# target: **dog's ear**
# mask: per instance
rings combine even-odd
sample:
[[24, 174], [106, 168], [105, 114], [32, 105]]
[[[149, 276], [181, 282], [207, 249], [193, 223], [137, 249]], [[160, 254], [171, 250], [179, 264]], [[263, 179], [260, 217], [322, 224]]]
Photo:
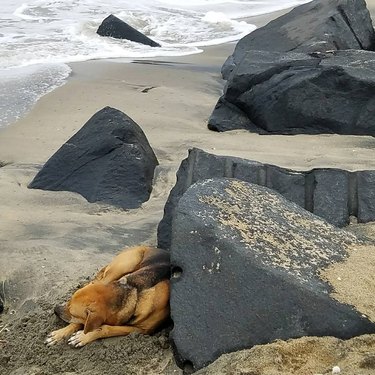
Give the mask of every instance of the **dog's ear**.
[[95, 312], [91, 311], [92, 310], [87, 310], [87, 317], [84, 326], [84, 332], [85, 334], [89, 332], [93, 331], [98, 328], [102, 325], [104, 321], [102, 317]]

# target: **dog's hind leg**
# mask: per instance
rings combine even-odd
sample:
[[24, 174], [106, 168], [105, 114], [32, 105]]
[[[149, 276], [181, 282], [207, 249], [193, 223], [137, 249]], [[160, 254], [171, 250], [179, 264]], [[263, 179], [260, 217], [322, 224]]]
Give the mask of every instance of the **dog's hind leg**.
[[106, 284], [120, 279], [122, 277], [139, 269], [141, 263], [148, 248], [143, 246], [138, 246], [127, 249], [119, 254], [114, 258], [112, 262], [99, 272], [94, 281], [100, 281], [106, 283]]
[[49, 334], [45, 342], [48, 346], [50, 346], [54, 345], [64, 339], [71, 336], [73, 334], [81, 329], [83, 325], [82, 324], [70, 323], [69, 325], [61, 329], [53, 331]]

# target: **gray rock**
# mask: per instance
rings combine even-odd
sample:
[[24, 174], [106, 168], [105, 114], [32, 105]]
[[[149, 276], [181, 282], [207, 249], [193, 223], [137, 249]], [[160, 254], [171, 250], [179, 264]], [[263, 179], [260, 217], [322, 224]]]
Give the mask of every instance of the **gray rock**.
[[222, 69], [223, 79], [228, 79], [231, 71], [238, 65], [247, 52], [256, 50], [286, 52], [291, 51], [308, 52], [324, 52], [330, 50], [359, 49], [371, 50], [374, 46], [375, 35], [370, 15], [364, 0], [315, 0], [311, 2], [297, 7], [288, 13], [272, 21], [264, 27], [258, 29], [244, 37], [238, 42], [232, 56], [228, 58]]
[[210, 130], [217, 131], [222, 131], [233, 130], [233, 123], [235, 123], [236, 129], [244, 129], [252, 132], [261, 133], [264, 131], [260, 128], [256, 127], [242, 110], [227, 101], [222, 97], [221, 97], [216, 105], [214, 110], [209, 120], [208, 127]]
[[[315, 53], [311, 55], [293, 52], [286, 53], [259, 51], [251, 51], [246, 53], [235, 71], [231, 74], [223, 95], [219, 100], [220, 108], [214, 110], [208, 123], [208, 127], [213, 130], [222, 131], [245, 128], [253, 132], [276, 134], [314, 134], [327, 133], [365, 135], [375, 135], [375, 97], [374, 93], [375, 81], [375, 51], [348, 50], [328, 53]], [[240, 119], [236, 112], [242, 113]], [[253, 124], [246, 127], [242, 124]]]
[[97, 31], [100, 36], [104, 36], [111, 37], [119, 39], [125, 39], [154, 47], [160, 47], [160, 44], [154, 41], [115, 16], [111, 15], [103, 20]]
[[[307, 183], [306, 173], [283, 169], [276, 166], [266, 165], [267, 172], [266, 170], [267, 181], [264, 185], [278, 192], [286, 198], [304, 208], [308, 208], [320, 217], [328, 218], [328, 213], [326, 216], [324, 212], [320, 215], [316, 212], [316, 203], [315, 196], [313, 207], [307, 207], [306, 197]], [[327, 209], [329, 213], [333, 210], [331, 205]], [[331, 222], [335, 219], [334, 214], [331, 221], [327, 220]], [[330, 174], [329, 170], [326, 174]]]
[[171, 314], [174, 324], [171, 334], [177, 362], [181, 367], [189, 366], [196, 370], [207, 365], [224, 353], [271, 342], [277, 339], [286, 339], [304, 336], [333, 336], [346, 339], [361, 334], [375, 332], [375, 325], [351, 306], [340, 303], [330, 297], [331, 287], [318, 277], [319, 271], [334, 263], [345, 259], [349, 247], [359, 243], [352, 234], [335, 228], [269, 189], [234, 179], [223, 178], [205, 180], [192, 185], [180, 199], [173, 222], [171, 253], [172, 272], [171, 287]]
[[314, 205], [313, 211], [317, 216], [324, 217], [329, 222], [337, 226], [342, 227], [348, 224], [350, 214], [349, 210], [350, 194], [350, 186], [349, 172], [341, 170], [329, 169], [323, 170], [314, 170], [314, 177], [315, 178], [314, 185], [313, 199]]
[[297, 171], [249, 160], [228, 156], [219, 156], [207, 153], [199, 149], [191, 149], [188, 158], [183, 161], [177, 173], [177, 182], [171, 191], [164, 209], [164, 215], [158, 227], [158, 246], [166, 249], [170, 248], [171, 242], [172, 221], [180, 198], [193, 183], [214, 177], [230, 177], [268, 187], [280, 193], [287, 199], [318, 216], [339, 227], [349, 224], [349, 216], [357, 216], [359, 222], [375, 221], [375, 171], [365, 171], [351, 172], [339, 169], [321, 168], [308, 171]]
[[110, 107], [106, 107], [98, 112], [49, 159], [30, 184], [29, 188], [58, 191], [69, 191], [79, 193], [90, 202], [101, 202], [124, 208], [136, 208], [149, 199], [152, 188], [152, 182], [155, 168], [158, 162], [154, 153], [140, 127], [130, 118], [120, 111]]
[[357, 177], [358, 195], [358, 222], [366, 222], [375, 221], [375, 171], [360, 171], [356, 173]]

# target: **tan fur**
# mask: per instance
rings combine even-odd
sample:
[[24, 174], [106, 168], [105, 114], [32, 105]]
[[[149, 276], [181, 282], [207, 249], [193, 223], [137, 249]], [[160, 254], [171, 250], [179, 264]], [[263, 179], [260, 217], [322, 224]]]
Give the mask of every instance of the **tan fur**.
[[79, 347], [100, 338], [125, 335], [134, 332], [150, 334], [169, 316], [169, 261], [167, 253], [155, 248], [144, 246], [137, 246], [125, 250], [115, 257], [111, 263], [102, 269], [90, 283], [75, 292], [70, 300], [64, 306], [55, 306], [55, 311], [58, 316], [69, 324], [67, 327], [51, 332], [46, 341], [47, 345], [52, 345], [70, 336], [69, 342], [72, 346]]

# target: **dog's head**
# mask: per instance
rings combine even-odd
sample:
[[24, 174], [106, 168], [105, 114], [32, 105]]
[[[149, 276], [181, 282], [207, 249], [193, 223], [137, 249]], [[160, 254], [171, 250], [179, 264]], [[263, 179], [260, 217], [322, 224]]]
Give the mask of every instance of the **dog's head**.
[[98, 328], [108, 320], [113, 312], [113, 296], [114, 292], [112, 286], [99, 283], [95, 284], [91, 283], [80, 289], [75, 292], [70, 300], [66, 304], [60, 305], [56, 305], [54, 310], [57, 316], [68, 323], [84, 324], [84, 333], [92, 331]]

